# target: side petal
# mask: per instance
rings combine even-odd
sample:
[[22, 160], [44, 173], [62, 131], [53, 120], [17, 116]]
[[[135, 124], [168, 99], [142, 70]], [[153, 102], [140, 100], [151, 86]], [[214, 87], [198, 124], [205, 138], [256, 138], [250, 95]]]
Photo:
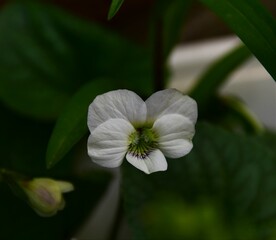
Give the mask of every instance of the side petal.
[[193, 146], [192, 141], [195, 132], [195, 128], [193, 122], [189, 119], [179, 114], [169, 114], [163, 116], [155, 121], [153, 127], [153, 131], [157, 132], [158, 138], [158, 148], [162, 151], [165, 156], [172, 158], [178, 158], [183, 156], [189, 153]]
[[95, 128], [101, 124], [109, 119], [118, 118], [127, 120], [132, 123], [138, 122], [139, 123], [144, 123], [146, 119], [147, 109], [144, 101], [135, 93], [131, 91], [127, 90], [117, 90], [115, 91], [111, 91], [101, 95], [97, 96], [91, 104], [90, 104], [88, 112], [88, 125], [90, 132], [93, 132]]
[[128, 137], [134, 130], [133, 126], [127, 121], [122, 119], [110, 119], [97, 127], [91, 134], [88, 139], [88, 143], [87, 145], [88, 151], [88, 155], [91, 157], [92, 161], [102, 166], [112, 168], [120, 166], [127, 151], [128, 147]]
[[146, 101], [147, 109], [148, 116], [146, 117], [150, 120], [154, 120], [166, 114], [179, 114], [184, 116], [188, 118], [192, 123], [196, 123], [198, 113], [197, 112], [197, 103], [193, 99], [186, 95], [184, 95], [176, 89], [164, 89], [166, 90], [159, 91], [150, 96]]
[[140, 170], [148, 174], [159, 171], [163, 171], [167, 170], [167, 162], [164, 156], [160, 150], [156, 149], [151, 152], [150, 152], [148, 156], [144, 158], [140, 158], [136, 156], [134, 156], [130, 153], [127, 153], [126, 157], [127, 161]]

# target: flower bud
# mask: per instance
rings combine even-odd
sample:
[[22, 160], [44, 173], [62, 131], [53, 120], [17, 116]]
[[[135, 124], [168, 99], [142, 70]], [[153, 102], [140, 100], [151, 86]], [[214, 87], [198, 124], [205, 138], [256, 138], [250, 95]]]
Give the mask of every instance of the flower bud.
[[52, 216], [56, 214], [58, 210], [62, 210], [65, 206], [65, 202], [62, 194], [74, 190], [74, 186], [71, 183], [63, 181], [58, 181], [48, 178], [35, 178], [29, 181], [25, 180], [19, 182], [20, 187], [21, 187], [27, 196], [27, 200], [30, 206], [41, 216], [47, 217]]

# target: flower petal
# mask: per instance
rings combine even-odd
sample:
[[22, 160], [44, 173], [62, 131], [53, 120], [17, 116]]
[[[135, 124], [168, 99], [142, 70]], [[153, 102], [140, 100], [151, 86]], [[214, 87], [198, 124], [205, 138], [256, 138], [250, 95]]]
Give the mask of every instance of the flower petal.
[[172, 158], [178, 158], [183, 156], [189, 153], [193, 146], [192, 141], [195, 132], [195, 128], [193, 123], [188, 118], [183, 116], [179, 114], [169, 114], [163, 116], [159, 118], [154, 122], [153, 129], [159, 137], [158, 144], [159, 149], [162, 151], [165, 156]]
[[150, 96], [146, 101], [148, 118], [150, 120], [154, 120], [166, 114], [179, 114], [184, 116], [188, 118], [193, 123], [195, 123], [197, 119], [197, 105], [195, 101], [187, 95], [183, 95], [182, 93], [175, 89], [164, 89], [166, 90], [159, 91]]
[[101, 124], [109, 119], [115, 118], [119, 118], [127, 120], [132, 123], [138, 122], [139, 123], [144, 123], [146, 119], [146, 113], [147, 111], [145, 103], [137, 94], [131, 91], [125, 90], [117, 90], [115, 91], [111, 91], [101, 95], [97, 96], [91, 104], [90, 103], [88, 114], [88, 125], [90, 132], [93, 132], [95, 128]]
[[140, 158], [136, 156], [134, 156], [130, 153], [127, 153], [126, 157], [127, 161], [140, 170], [148, 174], [158, 171], [163, 171], [167, 170], [167, 162], [164, 156], [160, 150], [157, 149], [150, 152], [148, 156], [144, 158]]
[[93, 131], [89, 137], [88, 142], [88, 154], [94, 162], [102, 166], [112, 168], [120, 166], [127, 151], [128, 147], [128, 138], [131, 132], [135, 131], [132, 125], [128, 121], [121, 119], [110, 119], [100, 125]]

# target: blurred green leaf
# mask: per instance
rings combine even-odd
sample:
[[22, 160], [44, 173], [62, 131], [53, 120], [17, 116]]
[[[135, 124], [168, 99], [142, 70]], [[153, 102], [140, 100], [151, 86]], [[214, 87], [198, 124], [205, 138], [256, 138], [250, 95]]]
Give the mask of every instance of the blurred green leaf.
[[[228, 132], [218, 127], [199, 123], [194, 140], [194, 147], [191, 153], [186, 157], [179, 159], [168, 159], [169, 171], [146, 175], [127, 163], [123, 164], [123, 190], [126, 213], [133, 232], [133, 239], [151, 239], [150, 226], [158, 222], [146, 222], [142, 213], [151, 206], [156, 205], [165, 196], [173, 196], [183, 201], [184, 206], [188, 205], [190, 209], [195, 208], [205, 201], [213, 203], [220, 215], [223, 231], [230, 239], [244, 239], [245, 230], [254, 233], [255, 239], [263, 239], [271, 234], [276, 220], [276, 195], [275, 191], [276, 185], [276, 159], [272, 152], [267, 151], [267, 147], [259, 141], [257, 137], [247, 137]], [[166, 205], [158, 210], [149, 212], [154, 215], [152, 219], [166, 219], [162, 212]], [[183, 210], [179, 209], [174, 211], [176, 215], [182, 212], [183, 224], [187, 222]], [[160, 234], [166, 235], [167, 228], [159, 226]], [[205, 235], [199, 239], [208, 239]], [[194, 236], [188, 239], [198, 239]], [[244, 229], [238, 226], [247, 226]], [[222, 227], [218, 225], [212, 227]]]
[[12, 112], [8, 109], [4, 107], [0, 103], [0, 110], [1, 114], [0, 123], [0, 130], [1, 134], [0, 141], [1, 150], [0, 167], [6, 168], [17, 171], [24, 174], [30, 175], [41, 174], [45, 174], [45, 152], [51, 128], [54, 127], [50, 124], [40, 123], [37, 121], [27, 119]]
[[151, 94], [151, 66], [148, 54], [146, 50], [135, 45], [98, 26], [80, 20], [56, 8], [28, 1], [7, 4], [1, 11], [0, 16], [0, 79], [0, 98], [6, 105], [19, 112], [33, 117], [45, 119], [55, 119], [75, 91], [83, 84], [96, 78], [112, 78], [122, 87], [135, 90], [143, 88], [146, 94]]
[[263, 134], [259, 136], [259, 141], [262, 141], [264, 145], [265, 144], [268, 147], [271, 152], [272, 150], [272, 152], [276, 157], [276, 150], [275, 146], [276, 140], [276, 133], [275, 129], [270, 129], [272, 130], [266, 129]]
[[112, 0], [110, 8], [108, 14], [108, 20], [109, 20], [114, 17], [116, 13], [117, 13], [124, 1], [125, 0]]
[[270, 13], [263, 6], [260, 1], [256, 0], [242, 0], [244, 1], [236, 0], [199, 0], [204, 4], [222, 18], [232, 29], [240, 38], [249, 49], [258, 59], [276, 81], [276, 64], [275, 60], [276, 54], [276, 21]]
[[97, 172], [91, 172], [89, 176], [79, 177], [75, 177], [67, 179], [73, 183], [76, 189], [72, 192], [64, 195], [66, 203], [65, 208], [53, 217], [45, 218], [39, 216], [24, 202], [13, 195], [6, 185], [0, 184], [1, 200], [1, 206], [0, 204], [1, 217], [0, 221], [1, 227], [1, 239], [17, 240], [22, 239], [35, 240], [39, 239], [44, 240], [66, 240], [71, 239], [90, 214], [92, 209], [96, 206], [99, 200], [106, 188], [107, 184], [110, 179], [110, 175]]
[[87, 114], [89, 105], [97, 95], [101, 94], [114, 89], [115, 84], [113, 81], [104, 79], [98, 79], [83, 86], [72, 98], [62, 112], [59, 117], [57, 121], [49, 142], [46, 157], [46, 162], [48, 168], [52, 167], [63, 158], [78, 141], [88, 132], [87, 123]]
[[220, 58], [213, 63], [199, 78], [194, 88], [191, 90], [190, 95], [197, 101], [201, 114], [202, 114], [209, 109], [208, 107], [218, 92], [220, 86], [226, 81], [228, 76], [238, 67], [248, 59], [251, 55], [246, 46], [242, 45], [237, 47], [236, 47]]
[[42, 123], [36, 120], [26, 118], [11, 111], [5, 107], [0, 102], [0, 111], [1, 115], [0, 122], [0, 130], [1, 134], [0, 141], [1, 151], [0, 168], [6, 168], [23, 174], [23, 175], [39, 177], [40, 176], [49, 176], [64, 175], [68, 176], [72, 171], [76, 158], [69, 154], [66, 157], [66, 161], [64, 161], [51, 171], [46, 170], [45, 157], [46, 151], [51, 132], [54, 126], [48, 123]]
[[1, 10], [0, 17], [0, 49], [1, 53], [0, 62], [0, 97], [6, 104], [22, 113], [43, 118], [52, 118], [57, 115], [63, 105], [68, 99], [69, 95], [78, 84], [70, 76], [70, 72], [64, 67], [68, 64], [73, 64], [70, 50], [50, 19], [44, 13], [38, 17], [35, 11], [41, 9], [34, 9], [27, 4], [23, 3], [21, 4], [14, 4], [8, 5]]
[[[205, 200], [189, 204], [182, 199], [172, 194], [167, 194], [165, 195], [159, 195], [143, 207], [141, 214], [143, 222], [145, 226], [145, 230], [149, 233], [150, 239], [166, 240], [169, 239], [176, 240], [180, 239], [199, 240], [210, 240], [225, 239], [226, 235], [228, 240], [232, 238], [229, 236], [229, 230], [225, 223], [224, 216], [218, 203]], [[238, 223], [233, 225], [231, 230], [232, 232], [230, 235], [234, 235], [233, 232], [237, 233], [239, 237], [234, 239], [249, 239], [254, 240], [256, 235], [256, 231], [241, 219], [239, 219]]]

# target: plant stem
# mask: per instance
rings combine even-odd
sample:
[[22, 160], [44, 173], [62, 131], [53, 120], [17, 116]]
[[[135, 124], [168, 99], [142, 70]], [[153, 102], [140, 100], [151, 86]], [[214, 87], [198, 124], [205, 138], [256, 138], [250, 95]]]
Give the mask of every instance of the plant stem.
[[112, 227], [110, 231], [110, 233], [107, 239], [108, 240], [115, 240], [117, 239], [120, 228], [120, 225], [122, 221], [123, 215], [123, 203], [121, 195], [119, 198], [118, 206], [115, 215]]
[[154, 87], [155, 91], [158, 91], [164, 89], [165, 83], [164, 70], [165, 64], [164, 57], [164, 53], [163, 34], [163, 22], [161, 17], [158, 17], [155, 24], [154, 35], [153, 57], [154, 65]]

